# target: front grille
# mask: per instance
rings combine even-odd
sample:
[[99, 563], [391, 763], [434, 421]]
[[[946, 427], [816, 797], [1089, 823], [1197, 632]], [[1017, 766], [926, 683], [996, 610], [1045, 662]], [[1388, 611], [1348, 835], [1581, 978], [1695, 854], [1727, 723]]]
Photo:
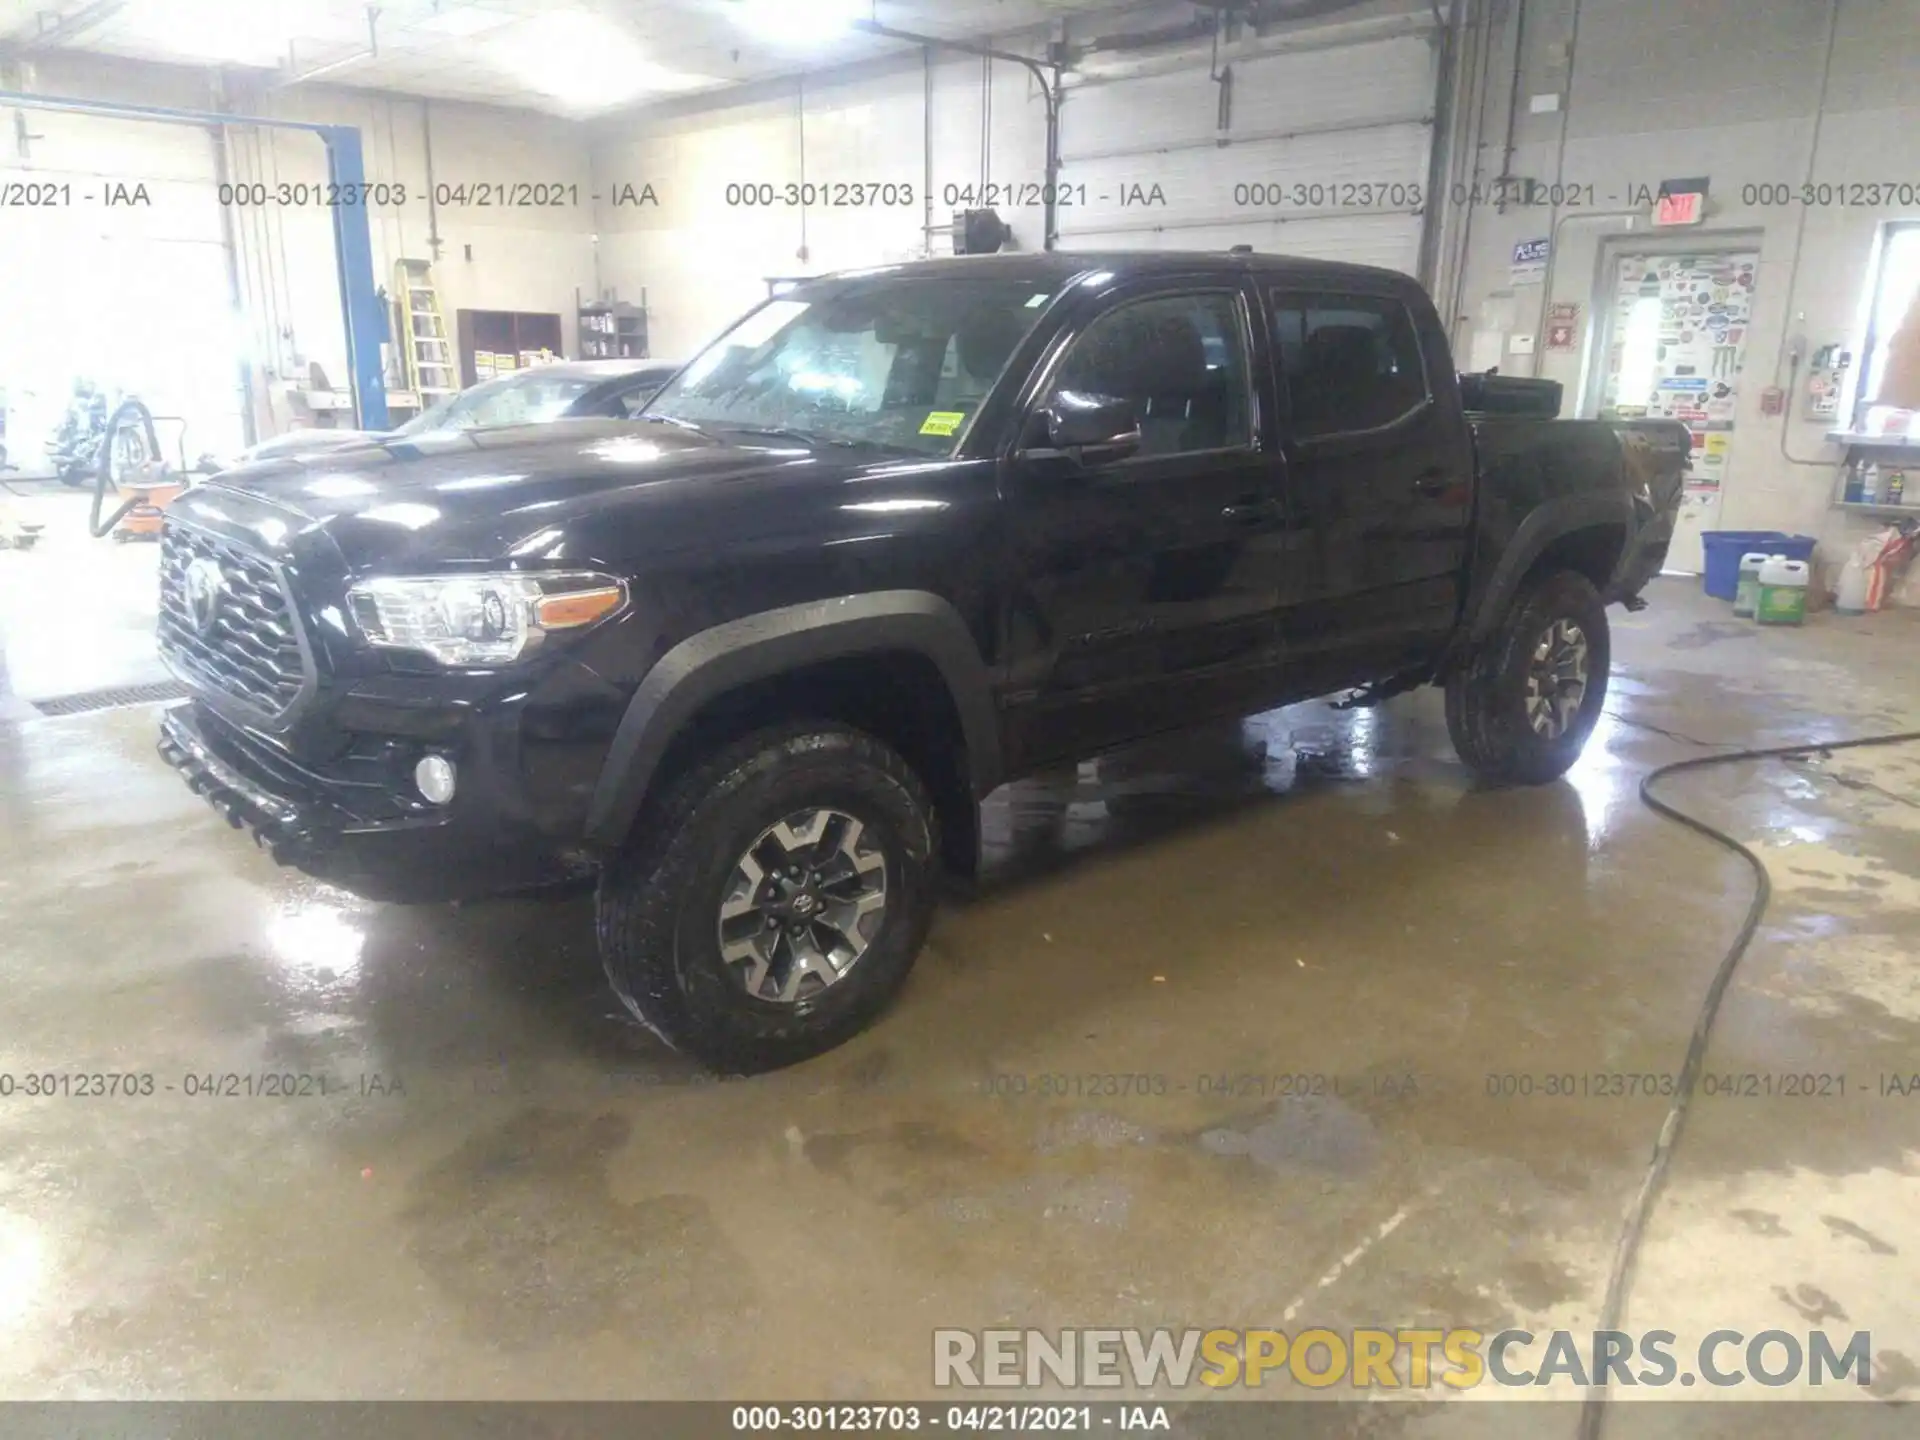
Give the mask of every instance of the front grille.
[[[179, 671], [205, 687], [239, 698], [274, 716], [286, 710], [301, 691], [306, 675], [295, 622], [274, 564], [245, 547], [169, 521], [163, 529], [160, 575], [159, 641], [162, 652]], [[188, 571], [201, 559], [217, 566], [220, 580], [210, 625], [198, 624], [189, 602]]]

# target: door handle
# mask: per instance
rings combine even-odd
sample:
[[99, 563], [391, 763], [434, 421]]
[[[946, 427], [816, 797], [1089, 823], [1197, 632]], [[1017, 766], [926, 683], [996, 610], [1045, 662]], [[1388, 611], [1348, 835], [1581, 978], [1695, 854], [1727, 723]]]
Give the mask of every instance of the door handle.
[[1422, 473], [1416, 480], [1413, 487], [1420, 495], [1437, 498], [1450, 488], [1447, 472], [1439, 467], [1432, 467]]
[[1246, 499], [1226, 505], [1222, 511], [1222, 518], [1231, 524], [1246, 525], [1261, 524], [1278, 517], [1280, 507], [1276, 501], [1271, 499]]

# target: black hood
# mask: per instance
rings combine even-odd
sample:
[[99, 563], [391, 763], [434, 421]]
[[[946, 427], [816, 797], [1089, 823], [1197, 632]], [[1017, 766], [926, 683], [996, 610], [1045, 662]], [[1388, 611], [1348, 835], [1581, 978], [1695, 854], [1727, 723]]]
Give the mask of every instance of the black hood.
[[351, 569], [490, 561], [531, 554], [591, 562], [606, 544], [621, 552], [704, 544], [705, 525], [674, 525], [670, 533], [655, 523], [664, 507], [691, 512], [735, 505], [756, 487], [847, 478], [861, 468], [836, 455], [826, 460], [795, 440], [738, 446], [665, 424], [593, 419], [398, 438], [335, 453], [296, 456], [246, 465], [221, 474], [178, 501], [185, 519], [220, 506], [220, 491], [236, 491], [284, 513], [295, 530], [323, 529]]

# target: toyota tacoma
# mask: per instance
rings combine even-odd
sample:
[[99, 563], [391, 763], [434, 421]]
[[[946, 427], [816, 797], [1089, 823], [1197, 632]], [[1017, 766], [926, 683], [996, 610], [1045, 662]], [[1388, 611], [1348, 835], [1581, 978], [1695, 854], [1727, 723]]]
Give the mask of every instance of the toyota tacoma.
[[729, 1072], [776, 1068], [838, 1045], [871, 1021], [901, 987], [924, 941], [942, 872], [975, 864], [979, 800], [1007, 780], [1199, 722], [1345, 691], [1364, 702], [1434, 683], [1459, 755], [1486, 782], [1544, 783], [1573, 764], [1602, 709], [1609, 671], [1609, 604], [1634, 604], [1664, 558], [1689, 452], [1678, 424], [1557, 420], [1558, 385], [1455, 372], [1440, 316], [1414, 281], [1382, 269], [1245, 254], [1054, 254], [938, 260], [810, 280], [753, 310], [684, 369], [638, 418], [476, 430], [247, 465], [191, 490], [167, 511], [159, 644], [192, 698], [164, 713], [159, 749], [190, 784], [285, 863], [376, 900], [443, 902], [593, 880], [604, 969], [626, 1009], [667, 1042]]

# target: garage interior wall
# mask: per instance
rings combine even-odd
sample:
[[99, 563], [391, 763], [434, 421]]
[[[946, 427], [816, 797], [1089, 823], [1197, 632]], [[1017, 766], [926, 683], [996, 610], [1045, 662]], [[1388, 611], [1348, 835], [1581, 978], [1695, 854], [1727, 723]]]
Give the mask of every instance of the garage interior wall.
[[[1041, 58], [1050, 39], [1092, 48], [1068, 78], [1062, 113], [1061, 248], [1224, 248], [1237, 242], [1415, 270], [1435, 108], [1436, 12], [1421, 0], [1306, 5], [1318, 18], [1218, 29], [1192, 4], [1153, 4], [1076, 19], [1057, 29], [990, 37], [994, 48]], [[629, 301], [647, 297], [656, 354], [687, 353], [766, 294], [766, 279], [950, 253], [951, 213], [984, 202], [1010, 224], [1014, 251], [1043, 248], [1046, 110], [1035, 79], [1020, 65], [904, 46], [900, 59], [641, 110], [594, 126], [602, 283]], [[848, 207], [730, 204], [729, 186], [811, 184], [912, 184], [915, 204]], [[1241, 185], [1308, 185], [1308, 194], [1250, 202]], [[613, 206], [606, 196], [654, 183], [658, 206]], [[1382, 188], [1354, 205], [1356, 181]], [[1217, 75], [1232, 70], [1226, 102]]]
[[[1520, 6], [1499, 0], [1488, 8], [1495, 68], [1487, 93], [1478, 171], [1483, 185], [1501, 173], [1509, 94], [1518, 94], [1509, 175], [1581, 186], [1579, 207], [1480, 205], [1472, 214], [1453, 332], [1463, 358], [1488, 303], [1512, 302], [1518, 331], [1537, 335], [1549, 301], [1582, 305], [1578, 344], [1572, 352], [1504, 356], [1508, 373], [1537, 373], [1564, 383], [1567, 414], [1575, 413], [1594, 364], [1594, 315], [1604, 249], [1674, 233], [1625, 216], [1631, 192], [1667, 178], [1710, 177], [1709, 216], [1687, 242], [1743, 244], [1760, 254], [1754, 302], [1716, 528], [1782, 531], [1820, 536], [1828, 561], [1871, 523], [1830, 507], [1841, 451], [1823, 440], [1832, 423], [1801, 419], [1805, 369], [1793, 380], [1788, 350], [1799, 339], [1807, 354], [1833, 342], [1858, 350], [1870, 258], [1883, 223], [1920, 216], [1920, 209], [1827, 193], [1828, 204], [1755, 204], [1747, 185], [1870, 182], [1911, 189], [1920, 182], [1920, 92], [1914, 88], [1913, 56], [1920, 53], [1920, 7], [1907, 0], [1839, 0], [1829, 65], [1830, 0], [1526, 0], [1518, 87], [1508, 85]], [[1551, 284], [1513, 282], [1514, 244], [1553, 237]], [[1786, 417], [1762, 415], [1761, 392], [1769, 386], [1791, 387]], [[1464, 216], [1447, 221], [1452, 237]]]
[[[600, 273], [603, 287], [621, 300], [648, 303], [652, 350], [663, 356], [686, 355], [768, 294], [766, 280], [921, 258], [929, 253], [929, 226], [948, 227], [960, 188], [994, 183], [1038, 185], [1044, 176], [1045, 106], [1032, 75], [1021, 67], [972, 58], [932, 57], [908, 46], [899, 61], [731, 92], [725, 104], [658, 110], [600, 126], [593, 149], [593, 174], [599, 194]], [[785, 186], [814, 187], [865, 185], [892, 186], [877, 205], [787, 204]], [[1019, 249], [1041, 249], [1044, 215], [1039, 205], [998, 205]], [[658, 205], [616, 204], [621, 194], [639, 194], [653, 185]], [[930, 253], [951, 253], [950, 241], [935, 234]], [[1032, 53], [1016, 39], [997, 44]]]
[[1299, 7], [1326, 12], [1315, 19], [1255, 26], [1221, 20], [1207, 38], [1166, 45], [1146, 44], [1157, 31], [1151, 24], [1099, 24], [1100, 41], [1068, 79], [1063, 125], [1064, 176], [1073, 202], [1062, 211], [1062, 243], [1072, 248], [1150, 248], [1224, 250], [1237, 243], [1309, 257], [1346, 259], [1416, 273], [1434, 133], [1440, 24], [1428, 5], [1326, 5]]
[[[577, 294], [590, 299], [595, 285], [589, 160], [584, 131], [576, 122], [516, 110], [396, 97], [325, 86], [230, 88], [223, 101], [203, 71], [65, 52], [37, 58], [20, 87], [44, 94], [190, 109], [212, 109], [360, 128], [368, 181], [404, 184], [407, 204], [369, 212], [377, 284], [390, 288], [396, 258], [430, 258], [430, 226], [441, 241], [436, 273], [449, 326], [458, 307], [559, 313], [572, 352]], [[202, 249], [219, 270], [222, 295], [232, 294], [217, 188], [222, 150], [229, 180], [324, 184], [325, 156], [319, 137], [298, 131], [197, 127], [29, 110], [27, 154], [8, 163], [22, 171], [147, 182], [154, 201], [149, 211], [51, 210], [12, 230], [50, 247], [32, 267], [10, 266], [6, 288], [47, 288], [48, 269], [85, 250], [90, 233], [141, 236], [142, 244], [112, 246], [124, 273], [115, 292], [127, 326], [124, 343], [187, 349], [212, 343], [224, 327], [204, 309], [209, 291], [195, 289], [196, 316], [173, 317], [159, 273], [141, 273], [145, 242], [167, 238]], [[280, 381], [306, 382], [308, 365], [318, 363], [333, 386], [345, 389], [350, 378], [329, 216], [324, 208], [229, 207], [240, 301], [237, 339], [252, 362], [256, 433], [275, 434], [305, 415]], [[433, 179], [441, 184], [530, 182], [581, 187], [579, 205], [532, 208], [438, 206], [430, 217], [427, 133], [431, 127]], [[222, 420], [203, 412], [190, 451], [234, 438], [211, 433]], [[112, 335], [88, 341], [95, 352], [118, 343]], [[21, 326], [15, 334], [61, 332]]]

